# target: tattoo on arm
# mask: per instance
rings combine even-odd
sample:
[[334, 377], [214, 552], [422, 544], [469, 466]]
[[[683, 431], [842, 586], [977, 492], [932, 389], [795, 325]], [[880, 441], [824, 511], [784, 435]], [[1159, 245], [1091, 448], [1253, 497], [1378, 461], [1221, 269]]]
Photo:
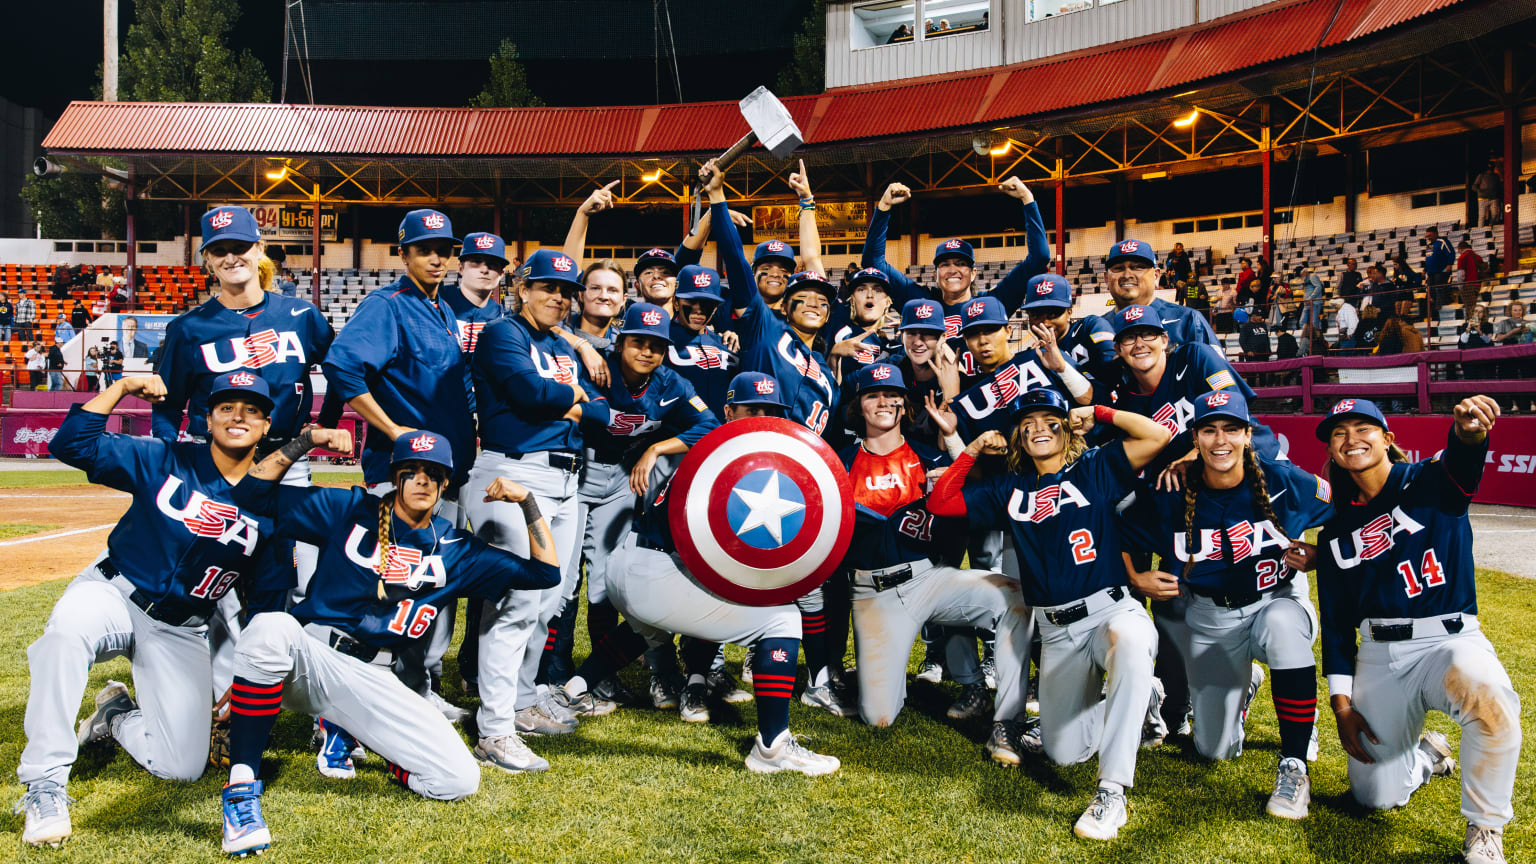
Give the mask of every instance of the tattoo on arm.
[[541, 524], [542, 514], [534, 497], [530, 495], [519, 503], [533, 543], [541, 550], [549, 548], [549, 540], [545, 527]]

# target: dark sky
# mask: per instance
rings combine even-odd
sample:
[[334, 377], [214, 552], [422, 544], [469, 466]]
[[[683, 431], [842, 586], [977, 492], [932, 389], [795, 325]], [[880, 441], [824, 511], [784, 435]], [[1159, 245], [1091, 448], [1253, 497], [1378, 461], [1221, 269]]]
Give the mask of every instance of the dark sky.
[[[503, 27], [505, 34], [473, 28], [476, 22], [446, 21], [424, 33], [435, 43], [453, 46], [460, 58], [489, 55], [502, 34], [532, 46], [522, 48], [532, 89], [550, 105], [644, 104], [678, 101], [670, 70], [663, 68], [659, 99], [649, 3], [642, 0], [580, 0], [614, 19], [630, 18], [628, 30], [614, 33], [612, 22], [561, 32], [562, 40], [550, 47], [554, 37], [537, 35], [536, 15], [547, 17], [569, 9], [572, 0], [503, 0], [504, 5], [524, 8], [524, 14]], [[51, 0], [45, 3], [10, 4], [6, 21], [23, 37], [12, 40], [0, 63], [0, 95], [16, 104], [39, 108], [53, 120], [71, 100], [91, 98], [101, 57], [101, 0]], [[759, 5], [774, 12], [752, 15], [751, 35], [723, 48], [714, 28], [726, 11], [708, 16], [698, 12], [705, 0], [670, 0], [683, 94], [687, 101], [740, 98], [760, 83], [771, 85], [786, 60], [793, 32], [810, 7], [809, 0]], [[484, 61], [461, 59], [434, 61], [382, 59], [336, 60], [312, 63], [316, 102], [324, 104], [462, 105], [483, 86], [489, 68]], [[282, 74], [283, 0], [245, 0], [239, 26], [231, 41], [235, 48], [249, 48], [266, 65], [276, 93]], [[296, 64], [290, 67], [288, 102], [307, 102]], [[133, 0], [120, 0], [119, 37], [125, 38], [133, 17]], [[351, 0], [372, 21], [378, 9], [398, 0]], [[566, 46], [595, 45], [576, 57]], [[377, 35], [365, 32], [353, 41], [377, 42]], [[745, 0], [715, 0], [720, 9]], [[315, 14], [316, 21], [337, 20], [334, 14]], [[330, 11], [349, 4], [330, 0]], [[339, 38], [353, 39], [350, 29]]]

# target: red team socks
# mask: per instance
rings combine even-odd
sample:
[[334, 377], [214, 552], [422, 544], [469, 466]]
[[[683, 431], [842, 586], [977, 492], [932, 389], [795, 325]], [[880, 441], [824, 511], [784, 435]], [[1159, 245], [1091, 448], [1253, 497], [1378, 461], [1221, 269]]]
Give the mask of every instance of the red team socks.
[[1281, 741], [1281, 756], [1295, 758], [1305, 762], [1317, 713], [1317, 686], [1315, 665], [1302, 668], [1271, 670], [1271, 689], [1277, 716]]
[[758, 717], [759, 734], [765, 746], [770, 745], [788, 726], [788, 711], [795, 684], [800, 643], [795, 639], [776, 637], [759, 640], [753, 655], [753, 686]]

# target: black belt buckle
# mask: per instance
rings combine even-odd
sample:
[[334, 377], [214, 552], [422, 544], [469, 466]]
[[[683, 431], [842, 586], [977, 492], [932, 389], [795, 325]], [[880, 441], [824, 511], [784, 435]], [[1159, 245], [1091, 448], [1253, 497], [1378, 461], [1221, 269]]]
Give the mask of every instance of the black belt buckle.
[[1213, 603], [1224, 608], [1233, 609], [1239, 609], [1257, 602], [1262, 598], [1263, 594], [1232, 595], [1220, 594], [1209, 597]]
[[1413, 624], [1409, 623], [1385, 625], [1381, 624], [1371, 624], [1371, 632], [1373, 640], [1380, 642], [1393, 641], [1405, 641], [1413, 638]]
[[1079, 602], [1063, 609], [1045, 612], [1045, 616], [1050, 623], [1059, 626], [1065, 626], [1087, 617], [1087, 604], [1084, 600]]
[[333, 630], [329, 643], [332, 648], [343, 654], [360, 660], [365, 663], [371, 663], [378, 654], [379, 649], [361, 643], [342, 632]]
[[880, 592], [897, 586], [911, 580], [913, 576], [912, 566], [909, 564], [899, 571], [878, 575], [871, 574], [870, 578], [876, 591]]
[[555, 451], [547, 451], [546, 455], [548, 463], [551, 467], [566, 471], [570, 473], [579, 473], [583, 463], [582, 455]]
[[1442, 619], [1442, 624], [1448, 634], [1456, 634], [1461, 632], [1464, 626], [1464, 621], [1460, 614], [1455, 616]]

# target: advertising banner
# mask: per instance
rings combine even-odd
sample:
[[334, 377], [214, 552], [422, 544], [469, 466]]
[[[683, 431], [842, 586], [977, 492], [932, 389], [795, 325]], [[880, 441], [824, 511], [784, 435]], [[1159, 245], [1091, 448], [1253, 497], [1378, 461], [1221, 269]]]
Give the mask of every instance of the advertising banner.
[[[818, 230], [822, 241], [862, 239], [865, 235], [869, 219], [869, 202], [817, 202], [816, 212]], [[751, 236], [755, 242], [776, 239], [798, 244], [800, 209], [799, 204], [756, 206], [752, 208]]]

